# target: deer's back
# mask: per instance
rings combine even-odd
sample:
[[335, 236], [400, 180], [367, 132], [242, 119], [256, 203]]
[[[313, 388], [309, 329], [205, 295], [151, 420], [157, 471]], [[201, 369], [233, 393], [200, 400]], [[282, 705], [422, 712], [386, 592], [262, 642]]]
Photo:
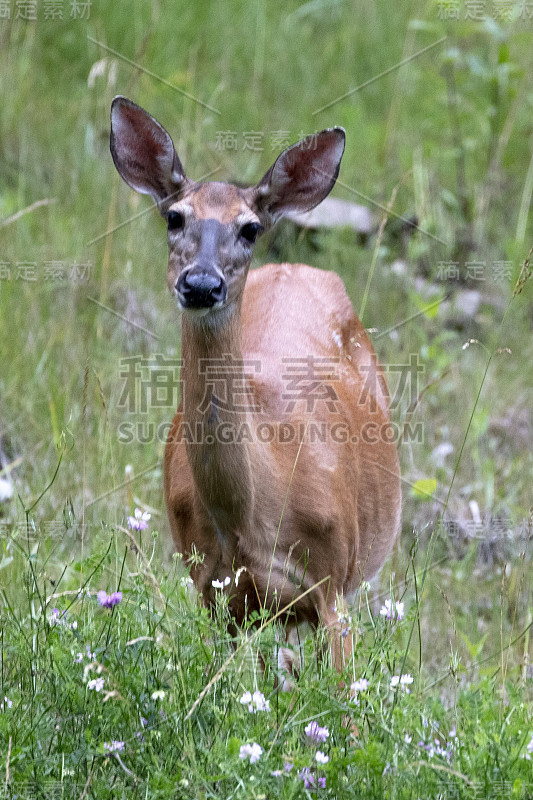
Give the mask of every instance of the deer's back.
[[[307, 361], [307, 382], [311, 381], [314, 369], [317, 381], [329, 371], [330, 379], [325, 381], [338, 396], [337, 408], [352, 418], [356, 426], [357, 408], [361, 411], [365, 404], [360, 402], [361, 393], [372, 395], [385, 418], [388, 414], [388, 394], [385, 382], [380, 375], [374, 350], [362, 325], [355, 313], [342, 281], [335, 272], [318, 269], [302, 264], [266, 264], [249, 273], [243, 300], [243, 353], [246, 358], [260, 362], [260, 373], [256, 382], [269, 388], [265, 395], [269, 411], [283, 417], [287, 407], [287, 387], [292, 375], [305, 379], [305, 365]], [[321, 401], [313, 405], [313, 414], [320, 416], [332, 408]]]

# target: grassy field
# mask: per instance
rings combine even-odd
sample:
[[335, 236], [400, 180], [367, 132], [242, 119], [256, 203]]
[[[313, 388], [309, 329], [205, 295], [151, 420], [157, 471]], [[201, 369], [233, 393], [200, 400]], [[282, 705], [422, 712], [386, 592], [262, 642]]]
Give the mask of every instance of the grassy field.
[[[0, 5], [0, 438], [5, 457], [0, 477], [12, 481], [13, 498], [0, 504], [0, 798], [227, 798], [374, 797], [533, 798], [532, 649], [533, 315], [527, 256], [532, 246], [533, 6], [516, 2], [355, 3], [348, 0], [185, 2], [117, 4], [9, 0]], [[400, 444], [404, 500], [402, 536], [374, 588], [364, 588], [345, 628], [355, 645], [342, 693], [328, 661], [314, 658], [321, 642], [302, 640], [302, 670], [293, 694], [275, 691], [276, 625], [264, 617], [233, 646], [226, 631], [227, 606], [222, 592], [213, 618], [202, 609], [170, 544], [162, 491], [164, 432], [178, 402], [179, 316], [165, 285], [166, 249], [164, 225], [153, 208], [120, 181], [109, 154], [109, 107], [114, 94], [128, 95], [166, 125], [190, 177], [256, 182], [286, 145], [327, 126], [344, 125], [348, 142], [334, 196], [370, 207], [377, 229], [363, 240], [348, 229], [305, 233], [286, 223], [259, 243], [254, 261], [300, 261], [339, 272], [373, 340], [395, 396], [394, 422], [415, 432]], [[152, 515], [146, 531], [131, 531], [126, 521], [138, 506]], [[388, 598], [403, 605], [403, 619], [389, 620], [379, 612]], [[151, 376], [159, 371], [168, 377], [163, 397], [152, 392]], [[123, 593], [112, 609], [96, 592]], [[257, 663], [262, 652], [268, 665], [264, 676]]]

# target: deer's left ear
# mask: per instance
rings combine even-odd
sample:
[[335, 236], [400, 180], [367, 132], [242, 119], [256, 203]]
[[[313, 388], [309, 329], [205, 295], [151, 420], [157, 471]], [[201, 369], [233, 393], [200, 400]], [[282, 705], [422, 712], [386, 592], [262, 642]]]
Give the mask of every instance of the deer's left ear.
[[272, 224], [287, 212], [303, 212], [311, 210], [327, 196], [333, 187], [337, 178], [345, 144], [345, 132], [343, 128], [336, 127], [309, 136], [282, 152], [276, 161], [253, 190], [254, 201], [258, 214], [263, 217], [267, 224]]

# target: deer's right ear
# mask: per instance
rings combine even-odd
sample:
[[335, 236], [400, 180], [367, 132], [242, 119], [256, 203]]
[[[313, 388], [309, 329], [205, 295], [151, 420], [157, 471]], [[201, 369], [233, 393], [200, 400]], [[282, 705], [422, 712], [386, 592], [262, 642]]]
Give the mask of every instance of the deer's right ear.
[[140, 193], [152, 195], [157, 204], [161, 205], [167, 198], [176, 199], [188, 181], [176, 152], [170, 135], [157, 121], [142, 108], [123, 96], [116, 96], [111, 105], [111, 124], [110, 147], [113, 160], [118, 172], [127, 184]]

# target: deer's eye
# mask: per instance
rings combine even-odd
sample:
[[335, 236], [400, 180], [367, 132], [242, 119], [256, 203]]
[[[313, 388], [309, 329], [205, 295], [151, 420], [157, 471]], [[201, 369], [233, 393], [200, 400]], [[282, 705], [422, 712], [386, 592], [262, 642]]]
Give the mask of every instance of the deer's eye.
[[255, 242], [259, 233], [263, 231], [263, 227], [258, 223], [253, 222], [251, 223], [247, 223], [244, 225], [242, 227], [239, 234], [246, 242], [251, 243]]
[[183, 214], [177, 211], [172, 210], [168, 212], [167, 219], [168, 229], [173, 231], [183, 228], [184, 224], [184, 218]]

